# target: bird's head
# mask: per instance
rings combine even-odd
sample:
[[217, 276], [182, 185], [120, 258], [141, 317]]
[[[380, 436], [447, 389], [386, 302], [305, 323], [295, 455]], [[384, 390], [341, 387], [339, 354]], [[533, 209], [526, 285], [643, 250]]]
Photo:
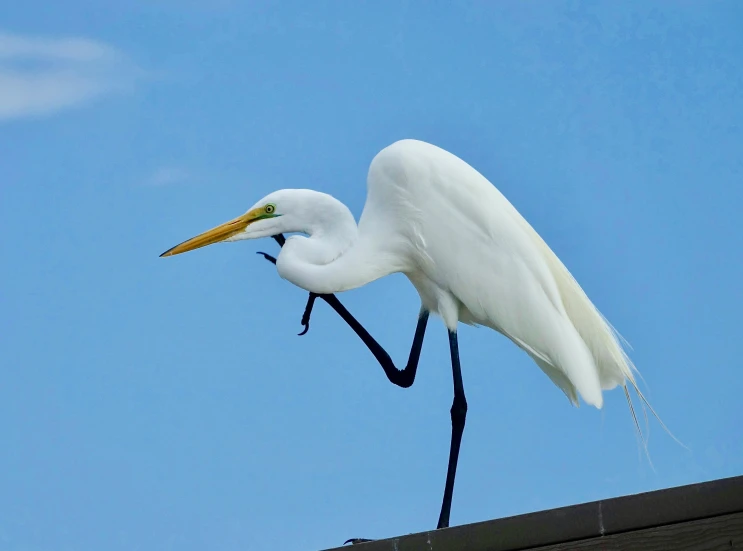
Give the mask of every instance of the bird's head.
[[355, 235], [355, 222], [349, 210], [341, 203], [330, 195], [312, 190], [304, 189], [283, 189], [270, 194], [253, 205], [246, 213], [179, 244], [163, 253], [159, 256], [172, 256], [216, 243], [268, 237], [282, 233], [291, 233], [296, 232], [311, 233], [313, 228], [320, 226], [331, 227], [337, 224], [342, 224], [348, 237]]
[[294, 208], [295, 200], [289, 190], [282, 190], [270, 194], [259, 201], [244, 214], [211, 229], [183, 242], [162, 253], [160, 257], [176, 255], [219, 242], [227, 242], [268, 237], [284, 232], [291, 224], [292, 215], [298, 209]]

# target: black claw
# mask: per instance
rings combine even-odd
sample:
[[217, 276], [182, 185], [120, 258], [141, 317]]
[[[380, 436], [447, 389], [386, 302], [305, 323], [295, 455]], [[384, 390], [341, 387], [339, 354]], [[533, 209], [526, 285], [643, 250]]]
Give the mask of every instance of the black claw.
[[347, 540], [346, 540], [343, 545], [345, 545], [349, 543], [354, 544], [364, 543], [373, 541], [375, 540], [363, 538], [352, 538]]
[[301, 324], [305, 326], [304, 330], [297, 335], [302, 336], [307, 333], [309, 329], [309, 324], [312, 310], [315, 301], [318, 295], [311, 292], [308, 298], [308, 302], [307, 303], [301, 320]]
[[[306, 307], [301, 320], [301, 324], [304, 325], [304, 329], [297, 335], [302, 336], [308, 333], [311, 314], [314, 303], [318, 295], [314, 293], [310, 293]], [[258, 251], [256, 254], [262, 255], [267, 260], [276, 265], [277, 260], [276, 258], [262, 251]], [[271, 237], [282, 247], [286, 243], [283, 234], [278, 234]]]
[[256, 254], [262, 255], [265, 259], [275, 264], [276, 264], [277, 261], [276, 258], [264, 252], [260, 251], [256, 252]]

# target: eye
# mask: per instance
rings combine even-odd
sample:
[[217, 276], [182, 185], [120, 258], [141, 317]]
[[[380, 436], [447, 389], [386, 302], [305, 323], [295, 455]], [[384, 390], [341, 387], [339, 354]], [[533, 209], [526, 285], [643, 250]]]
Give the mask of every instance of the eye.
[[264, 207], [265, 214], [272, 214], [274, 213], [276, 208], [274, 204], [269, 204]]

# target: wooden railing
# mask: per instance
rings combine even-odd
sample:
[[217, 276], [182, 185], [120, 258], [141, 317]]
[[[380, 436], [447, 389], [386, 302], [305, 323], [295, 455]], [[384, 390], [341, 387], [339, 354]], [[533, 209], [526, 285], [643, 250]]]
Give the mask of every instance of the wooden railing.
[[545, 551], [642, 550], [657, 551], [726, 550], [743, 549], [743, 476], [621, 497], [517, 516], [420, 533], [339, 548], [334, 551], [482, 551], [519, 551], [534, 550]]

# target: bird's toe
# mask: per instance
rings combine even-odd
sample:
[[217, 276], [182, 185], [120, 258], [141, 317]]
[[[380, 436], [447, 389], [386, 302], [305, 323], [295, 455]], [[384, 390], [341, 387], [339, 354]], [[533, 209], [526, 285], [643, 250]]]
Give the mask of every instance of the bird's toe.
[[261, 255], [264, 257], [264, 258], [274, 264], [277, 262], [276, 258], [264, 252], [260, 251], [259, 251], [255, 253]]

